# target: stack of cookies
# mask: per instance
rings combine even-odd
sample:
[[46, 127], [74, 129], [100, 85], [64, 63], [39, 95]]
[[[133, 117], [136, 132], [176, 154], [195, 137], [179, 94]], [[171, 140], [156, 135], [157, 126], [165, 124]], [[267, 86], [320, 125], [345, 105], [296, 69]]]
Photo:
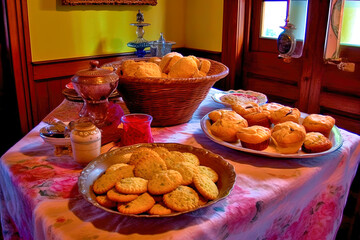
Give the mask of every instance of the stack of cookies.
[[171, 151], [164, 147], [140, 147], [129, 153], [123, 154], [116, 156], [116, 164], [111, 165], [93, 184], [93, 190], [96, 195], [96, 200], [101, 206], [113, 209], [125, 214], [138, 214], [165, 215], [180, 212], [190, 211], [204, 205], [209, 201], [214, 200], [218, 197], [219, 193], [217, 182], [219, 178], [218, 173], [209, 167], [200, 165], [199, 157], [194, 154], [189, 152]]
[[212, 123], [210, 129], [212, 134], [224, 141], [235, 143], [240, 140], [242, 147], [260, 151], [265, 150], [272, 142], [278, 153], [289, 154], [299, 153], [300, 148], [306, 153], [314, 153], [326, 151], [332, 147], [332, 143], [329, 139], [330, 132], [335, 124], [335, 119], [330, 116], [318, 114], [310, 114], [300, 123], [301, 112], [296, 108], [292, 108], [278, 103], [268, 103], [261, 106], [254, 102], [238, 103], [231, 105], [232, 110], [216, 110], [209, 113], [209, 117]]

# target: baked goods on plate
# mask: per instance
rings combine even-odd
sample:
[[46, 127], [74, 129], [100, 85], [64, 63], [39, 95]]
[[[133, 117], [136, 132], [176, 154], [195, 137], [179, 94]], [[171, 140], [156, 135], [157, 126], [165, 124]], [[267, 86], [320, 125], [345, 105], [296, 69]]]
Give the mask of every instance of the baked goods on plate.
[[[236, 174], [233, 166], [219, 155], [213, 153], [205, 149], [197, 148], [187, 145], [171, 143], [145, 143], [119, 148], [101, 155], [86, 166], [81, 173], [78, 182], [79, 190], [85, 199], [95, 206], [111, 213], [136, 217], [171, 217], [209, 206], [227, 196], [234, 186]], [[164, 165], [158, 161], [145, 164], [147, 158], [151, 158], [151, 154], [138, 154], [139, 151], [150, 151], [154, 152], [163, 158], [169, 153], [176, 152], [171, 158], [176, 163], [173, 168], [166, 166], [167, 170], [162, 170]], [[132, 154], [136, 153], [138, 161], [128, 161], [124, 163], [124, 155]], [[112, 166], [120, 163], [125, 164], [113, 171], [106, 171]], [[148, 174], [144, 174], [146, 168], [152, 171]], [[186, 157], [178, 157], [186, 152]], [[140, 167], [140, 173], [134, 170]], [[114, 174], [115, 170], [121, 174]], [[136, 165], [131, 167], [130, 163]], [[115, 180], [110, 176], [115, 176]], [[138, 163], [142, 166], [137, 167]], [[127, 170], [131, 170], [130, 174]]]
[[[235, 142], [227, 142], [223, 140], [216, 136], [212, 133], [210, 128], [213, 122], [209, 117], [210, 112], [202, 118], [200, 122], [202, 130], [207, 136], [211, 140], [221, 145], [237, 150], [263, 156], [279, 158], [308, 158], [320, 156], [331, 153], [341, 147], [343, 142], [340, 132], [336, 125], [332, 129], [330, 133], [329, 139], [333, 145], [330, 149], [320, 152], [314, 152], [308, 153], [302, 150], [300, 145], [298, 151], [293, 153], [282, 153], [277, 150], [274, 143], [270, 139], [270, 144], [266, 149], [262, 150], [257, 150], [249, 148], [244, 147], [239, 140]], [[301, 124], [303, 120], [308, 114], [302, 113], [299, 119], [299, 123]], [[219, 109], [216, 111], [223, 110], [230, 110], [228, 109]]]
[[305, 129], [303, 126], [291, 121], [287, 121], [285, 122], [279, 123], [274, 126], [271, 131], [271, 138], [275, 146], [277, 151], [280, 153], [297, 153], [301, 147], [305, 139], [306, 133]]
[[332, 129], [335, 124], [335, 120], [333, 117], [326, 115], [315, 114], [311, 114], [306, 117], [305, 118], [302, 124], [305, 128], [307, 132], [318, 132], [322, 133], [325, 137], [329, 137], [329, 135]]
[[270, 128], [271, 124], [270, 117], [270, 111], [264, 109], [256, 103], [252, 102], [248, 102], [250, 103], [240, 104], [236, 104], [231, 106], [233, 110], [246, 119], [248, 123], [248, 126], [260, 125], [265, 127]]
[[302, 150], [305, 152], [309, 153], [313, 153], [322, 152], [331, 149], [332, 146], [332, 142], [326, 137], [321, 133], [317, 132], [310, 132], [306, 134], [305, 140], [302, 146]]
[[218, 120], [215, 121], [210, 127], [213, 134], [218, 137], [224, 141], [229, 142], [233, 142], [237, 141], [238, 138], [237, 138], [236, 134], [241, 128], [249, 126], [246, 120], [234, 111], [229, 111], [227, 112], [223, 112]]
[[300, 115], [301, 115], [300, 111], [296, 108], [293, 108], [285, 106], [281, 108], [279, 108], [279, 109], [272, 112], [271, 112], [269, 117], [271, 122], [274, 124], [281, 123], [288, 121], [293, 121], [291, 122], [299, 123]]
[[237, 133], [237, 137], [240, 141], [242, 146], [246, 148], [248, 148], [256, 150], [263, 150], [267, 148], [269, 146], [271, 134], [271, 130], [268, 128], [261, 126], [255, 125], [253, 126], [252, 126], [240, 129]]

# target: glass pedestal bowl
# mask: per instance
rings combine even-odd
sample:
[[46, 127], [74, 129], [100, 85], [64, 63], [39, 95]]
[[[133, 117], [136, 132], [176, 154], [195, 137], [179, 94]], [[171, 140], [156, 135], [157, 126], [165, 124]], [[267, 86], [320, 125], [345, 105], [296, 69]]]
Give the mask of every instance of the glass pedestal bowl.
[[73, 76], [71, 80], [76, 91], [82, 98], [84, 102], [83, 107], [79, 113], [79, 117], [88, 117], [97, 127], [101, 128], [106, 124], [105, 120], [107, 116], [109, 104], [108, 98], [117, 87], [119, 77], [115, 72], [108, 69], [98, 68], [99, 62], [97, 61], [91, 61], [89, 69], [79, 71]]

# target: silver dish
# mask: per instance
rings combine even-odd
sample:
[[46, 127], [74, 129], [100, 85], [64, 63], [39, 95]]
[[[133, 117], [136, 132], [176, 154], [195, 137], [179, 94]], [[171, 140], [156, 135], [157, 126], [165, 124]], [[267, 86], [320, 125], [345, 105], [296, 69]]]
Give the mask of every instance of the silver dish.
[[[333, 127], [331, 132], [329, 138], [332, 143], [332, 148], [326, 151], [317, 153], [306, 153], [300, 150], [298, 153], [292, 154], [283, 154], [276, 151], [275, 147], [271, 144], [264, 150], [260, 151], [242, 147], [240, 142], [230, 143], [226, 142], [215, 136], [210, 132], [211, 121], [207, 114], [200, 120], [201, 127], [205, 134], [213, 141], [221, 145], [237, 150], [257, 155], [261, 155], [269, 157], [278, 158], [309, 158], [316, 157], [328, 154], [336, 150], [342, 146], [343, 142], [339, 129], [335, 126]], [[303, 119], [309, 114], [301, 113], [300, 123], [302, 123]]]
[[64, 134], [57, 133], [53, 133], [49, 131], [48, 131], [47, 127], [44, 127], [40, 129], [40, 134], [39, 132], [40, 137], [44, 140], [44, 142], [48, 143], [54, 146], [70, 146], [71, 144], [71, 142], [70, 137], [64, 137]]
[[[126, 216], [152, 218], [161, 217], [171, 217], [198, 210], [198, 209], [205, 208], [225, 198], [231, 191], [235, 182], [236, 174], [233, 166], [222, 157], [219, 155], [215, 154], [208, 150], [187, 145], [172, 143], [145, 143], [143, 144], [137, 144], [116, 149], [101, 155], [89, 163], [83, 170], [80, 175], [78, 183], [80, 193], [82, 194], [85, 199], [93, 205], [107, 212]], [[210, 201], [205, 205], [189, 211], [179, 212], [166, 215], [156, 215], [142, 214], [138, 215], [132, 214], [124, 214], [112, 209], [104, 207], [98, 204], [95, 198], [96, 196], [92, 189], [92, 186], [95, 180], [103, 174], [107, 168], [113, 164], [117, 163], [117, 155], [131, 152], [140, 147], [147, 147], [151, 148], [156, 147], [164, 147], [171, 151], [189, 152], [195, 154], [199, 159], [201, 165], [207, 166], [213, 169], [218, 173], [219, 177], [217, 184], [219, 191], [219, 195], [217, 199]]]

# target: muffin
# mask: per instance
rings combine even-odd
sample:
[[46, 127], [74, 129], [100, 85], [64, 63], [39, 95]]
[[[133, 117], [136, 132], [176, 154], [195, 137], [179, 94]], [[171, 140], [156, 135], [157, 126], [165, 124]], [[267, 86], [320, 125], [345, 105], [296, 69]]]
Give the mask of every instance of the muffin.
[[245, 115], [256, 112], [261, 112], [261, 108], [257, 103], [253, 102], [250, 102], [246, 103], [239, 103], [232, 105], [231, 104], [232, 110], [233, 110], [237, 113], [244, 117]]
[[[215, 122], [221, 118], [223, 114], [227, 114], [226, 113], [232, 114], [236, 113], [234, 111], [225, 109], [219, 109], [217, 110], [211, 111], [208, 115], [208, 116], [211, 120], [211, 121]], [[235, 113], [228, 113], [230, 112], [234, 112]]]
[[299, 123], [299, 119], [301, 114], [300, 111], [296, 108], [286, 107], [286, 106], [270, 113], [270, 121], [274, 124], [283, 123], [281, 122], [291, 121], [297, 123]]
[[238, 141], [236, 134], [241, 128], [249, 126], [246, 120], [238, 114], [233, 111], [229, 112], [231, 113], [227, 113], [221, 116], [221, 118], [219, 119], [214, 123], [210, 126], [210, 130], [213, 135], [219, 138], [224, 141], [229, 142], [234, 142]]
[[305, 118], [302, 124], [305, 128], [307, 133], [308, 132], [319, 132], [323, 134], [324, 136], [328, 138], [332, 129], [335, 124], [335, 120], [333, 117], [326, 115], [315, 114], [311, 114], [306, 117]]
[[310, 132], [306, 134], [305, 140], [302, 146], [302, 150], [307, 153], [316, 153], [325, 151], [331, 148], [332, 146], [332, 142], [320, 132]]
[[262, 126], [258, 126], [257, 125], [253, 126], [242, 128], [238, 131], [236, 135], [237, 137], [240, 141], [243, 147], [255, 150], [263, 150], [267, 148], [270, 142], [271, 133], [271, 129]]
[[247, 121], [249, 126], [252, 126], [257, 125], [265, 127], [270, 128], [271, 124], [271, 122], [269, 118], [270, 114], [268, 111], [262, 111], [258, 112], [254, 112], [243, 116]]
[[305, 140], [306, 132], [304, 127], [303, 126], [291, 121], [285, 121], [287, 122], [280, 123], [275, 125], [274, 127], [271, 131], [271, 139], [275, 146], [276, 146], [276, 150], [281, 153], [288, 154], [297, 153], [300, 148]]
[[283, 105], [278, 103], [272, 102], [271, 103], [267, 103], [261, 106], [262, 108], [262, 110], [267, 111], [270, 113], [275, 111], [285, 106]]

